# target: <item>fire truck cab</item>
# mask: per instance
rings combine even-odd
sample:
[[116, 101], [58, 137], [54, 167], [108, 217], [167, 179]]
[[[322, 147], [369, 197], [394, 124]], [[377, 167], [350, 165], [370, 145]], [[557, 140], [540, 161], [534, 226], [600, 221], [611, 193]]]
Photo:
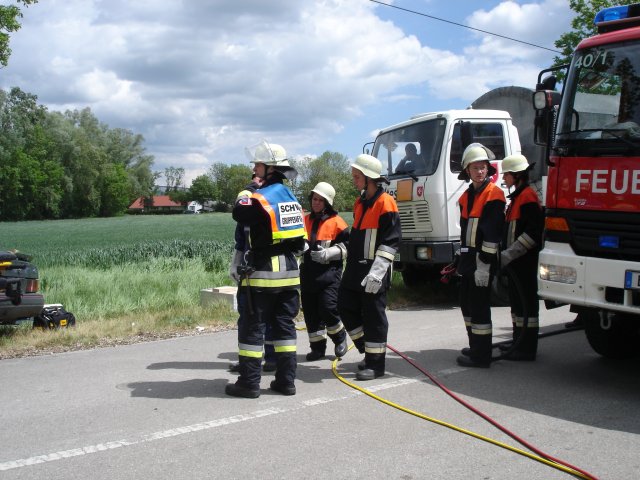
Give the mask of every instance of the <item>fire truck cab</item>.
[[533, 100], [536, 111], [536, 141], [548, 147], [548, 171], [544, 246], [539, 259], [539, 294], [548, 304], [570, 304], [583, 320], [588, 341], [596, 352], [606, 357], [623, 358], [640, 355], [640, 4], [608, 8], [598, 12], [595, 20], [599, 33], [582, 41], [577, 47], [566, 73], [561, 95], [547, 88], [555, 82], [540, 78]]

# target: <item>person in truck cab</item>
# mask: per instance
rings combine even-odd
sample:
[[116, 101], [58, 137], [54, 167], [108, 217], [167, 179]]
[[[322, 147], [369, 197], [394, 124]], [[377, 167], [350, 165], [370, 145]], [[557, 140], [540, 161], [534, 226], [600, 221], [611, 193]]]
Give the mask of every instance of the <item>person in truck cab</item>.
[[347, 335], [338, 311], [338, 290], [342, 276], [343, 260], [346, 255], [349, 233], [349, 227], [333, 208], [335, 189], [328, 182], [319, 182], [312, 190], [309, 197], [311, 211], [306, 215], [304, 221], [310, 248], [303, 255], [300, 267], [301, 285], [301, 302], [311, 350], [306, 356], [307, 361], [314, 361], [324, 358], [327, 345], [327, 335], [334, 343], [334, 355], [339, 358], [344, 356], [348, 350]]
[[399, 246], [401, 235], [400, 218], [395, 200], [383, 190], [380, 184], [383, 180], [381, 173], [382, 169], [381, 162], [375, 157], [361, 153], [350, 167], [354, 186], [362, 193], [355, 201], [353, 212], [354, 219], [349, 237], [346, 265], [338, 293], [338, 306], [340, 315], [352, 341], [360, 353], [365, 353], [364, 361], [358, 364], [357, 380], [370, 380], [383, 376], [385, 371], [386, 344], [388, 331], [388, 322], [385, 311], [387, 291], [391, 283], [391, 266]]
[[459, 199], [461, 235], [460, 257], [457, 272], [461, 275], [460, 294], [460, 305], [469, 341], [469, 348], [463, 348], [457, 362], [460, 366], [489, 368], [491, 362], [492, 350], [492, 324], [490, 304], [490, 287], [497, 263], [498, 247], [502, 236], [506, 201], [503, 191], [489, 179], [497, 171], [491, 164], [490, 159], [496, 158], [491, 151], [479, 143], [472, 143], [464, 150], [462, 158], [462, 171], [457, 178], [472, 182]]
[[[537, 194], [529, 184], [529, 170], [533, 167], [523, 155], [515, 154], [504, 158], [502, 165], [503, 181], [509, 189], [515, 188], [508, 196], [510, 202], [506, 212], [506, 221], [502, 241], [502, 249], [500, 259], [501, 269], [510, 264], [520, 282], [524, 298], [521, 298], [515, 284], [510, 279], [508, 291], [510, 300], [514, 342], [521, 337], [512, 353], [505, 357], [506, 360], [536, 360], [539, 326], [539, 302], [537, 290], [538, 253], [541, 247], [544, 224], [544, 214]], [[524, 325], [524, 316], [525, 310], [527, 315], [527, 326]]]
[[417, 146], [413, 143], [408, 143], [405, 147], [405, 157], [401, 160], [396, 168], [395, 173], [412, 173], [424, 169], [424, 164], [423, 160], [417, 152]]

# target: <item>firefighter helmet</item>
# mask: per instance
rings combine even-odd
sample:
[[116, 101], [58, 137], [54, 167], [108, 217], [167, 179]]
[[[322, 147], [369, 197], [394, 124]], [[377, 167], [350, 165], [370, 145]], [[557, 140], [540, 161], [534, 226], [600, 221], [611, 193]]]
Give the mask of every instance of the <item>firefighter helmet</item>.
[[520, 154], [514, 154], [510, 155], [503, 159], [502, 164], [502, 173], [514, 173], [526, 171], [530, 169], [533, 165], [529, 165], [529, 164], [525, 156]]
[[367, 154], [361, 154], [356, 157], [355, 162], [350, 167], [355, 168], [364, 174], [365, 176], [374, 180], [381, 178], [382, 167], [381, 163], [377, 158]]
[[279, 166], [290, 166], [289, 162], [288, 162], [286, 150], [280, 145], [272, 143], [269, 143], [263, 140], [258, 144], [245, 149], [247, 155], [251, 163], [262, 163], [266, 165]]
[[335, 194], [335, 189], [329, 183], [325, 182], [319, 182], [312, 190], [312, 192], [317, 194], [324, 198], [328, 205], [332, 207], [333, 205]]
[[497, 171], [495, 167], [491, 165], [490, 160], [494, 160], [495, 156], [491, 150], [479, 143], [472, 143], [466, 147], [463, 153], [461, 165], [462, 170], [458, 176], [458, 179], [468, 181], [470, 180], [467, 169], [471, 163], [482, 161], [486, 161], [488, 164], [488, 176], [493, 176]]
[[264, 140], [256, 145], [245, 148], [245, 152], [251, 163], [262, 163], [269, 167], [274, 167], [274, 169], [287, 179], [293, 180], [297, 177], [298, 173], [290, 164], [287, 155], [286, 150], [280, 145], [267, 142]]

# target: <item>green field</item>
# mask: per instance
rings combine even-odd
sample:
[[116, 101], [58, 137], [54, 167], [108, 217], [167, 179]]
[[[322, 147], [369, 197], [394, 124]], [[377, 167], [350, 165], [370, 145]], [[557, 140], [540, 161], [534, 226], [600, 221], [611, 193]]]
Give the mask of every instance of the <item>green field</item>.
[[114, 218], [4, 223], [0, 224], [0, 249], [15, 248], [32, 256], [40, 271], [41, 287], [47, 303], [62, 303], [80, 318], [103, 318], [144, 310], [165, 308], [198, 303], [200, 289], [230, 283], [225, 272], [232, 249], [235, 224], [229, 214], [217, 213], [204, 215], [128, 216]]
[[[198, 215], [178, 215], [128, 216], [114, 218], [0, 223], [0, 250], [17, 249], [33, 256], [32, 261], [40, 270], [41, 287], [46, 303], [61, 303], [77, 317], [77, 328], [72, 330], [39, 334], [25, 328], [0, 335], [0, 357], [7, 356], [7, 349], [15, 352], [46, 349], [49, 345], [76, 348], [112, 343], [143, 336], [164, 335], [192, 330], [198, 326], [210, 329], [233, 326], [238, 316], [225, 304], [204, 309], [200, 305], [200, 289], [232, 284], [227, 271], [232, 252], [235, 223], [227, 212]], [[396, 307], [431, 301], [434, 292], [423, 290], [408, 290], [402, 286], [400, 275], [396, 273], [389, 297], [389, 306]]]
[[[78, 325], [73, 333], [60, 333], [57, 338], [35, 339], [42, 343], [74, 342], [84, 346], [99, 344], [106, 338], [123, 338], [155, 332], [167, 332], [192, 329], [198, 326], [218, 328], [222, 325], [232, 325], [238, 316], [227, 307], [205, 309], [200, 306], [200, 289], [232, 284], [226, 272], [233, 247], [234, 222], [229, 214], [213, 213], [204, 215], [128, 216], [114, 218], [0, 223], [0, 249], [16, 249], [33, 256], [32, 261], [39, 269], [42, 290], [46, 303], [61, 303], [76, 316]], [[16, 348], [18, 335], [12, 334], [13, 339], [2, 338], [0, 347]]]

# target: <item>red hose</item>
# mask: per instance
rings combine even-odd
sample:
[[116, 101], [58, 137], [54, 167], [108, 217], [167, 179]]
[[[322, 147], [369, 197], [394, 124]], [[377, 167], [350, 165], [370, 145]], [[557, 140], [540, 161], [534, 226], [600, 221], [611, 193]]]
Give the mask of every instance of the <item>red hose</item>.
[[477, 409], [454, 393], [441, 383], [432, 375], [403, 353], [397, 350], [387, 343], [387, 348], [398, 355], [426, 376], [437, 386], [448, 395], [465, 407], [485, 420], [522, 445], [541, 457], [557, 464], [562, 465], [575, 471], [593, 480], [597, 480], [599, 478], [588, 472], [545, 453], [529, 443], [498, 423], [490, 417]]

